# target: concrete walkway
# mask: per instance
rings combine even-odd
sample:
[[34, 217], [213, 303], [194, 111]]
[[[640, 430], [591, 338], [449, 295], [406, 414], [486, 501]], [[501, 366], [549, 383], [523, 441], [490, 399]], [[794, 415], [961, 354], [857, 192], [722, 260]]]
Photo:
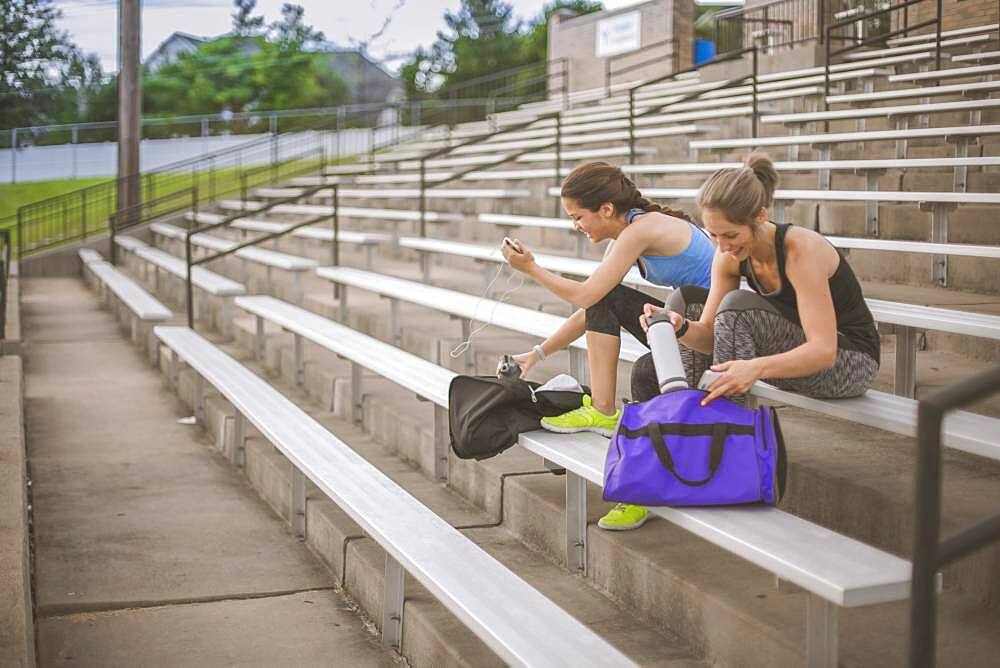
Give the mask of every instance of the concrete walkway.
[[99, 666], [275, 666], [382, 666], [396, 663], [332, 587], [332, 577], [224, 459], [208, 446], [199, 428], [177, 423], [187, 413], [137, 349], [133, 348], [78, 278], [26, 279], [21, 308], [26, 329], [25, 400], [29, 464], [32, 478], [37, 632], [40, 665]]

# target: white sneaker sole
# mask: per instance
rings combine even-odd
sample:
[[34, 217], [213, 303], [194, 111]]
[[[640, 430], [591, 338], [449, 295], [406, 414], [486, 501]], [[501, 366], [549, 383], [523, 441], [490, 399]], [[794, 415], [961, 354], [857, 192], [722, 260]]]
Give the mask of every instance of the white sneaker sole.
[[591, 432], [599, 434], [607, 438], [611, 438], [614, 433], [614, 429], [608, 429], [596, 427], [563, 428], [550, 425], [544, 422], [540, 421], [540, 424], [543, 429], [556, 433], [562, 433], [564, 434], [586, 432]]

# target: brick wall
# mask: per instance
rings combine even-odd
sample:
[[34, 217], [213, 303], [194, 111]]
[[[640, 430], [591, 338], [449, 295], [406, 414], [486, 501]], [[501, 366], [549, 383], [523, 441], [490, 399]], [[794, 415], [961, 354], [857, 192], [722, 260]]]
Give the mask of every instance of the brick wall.
[[[654, 78], [670, 73], [676, 61], [681, 69], [689, 66], [692, 61], [693, 19], [693, 3], [689, 0], [651, 0], [645, 3], [618, 10], [575, 16], [568, 12], [555, 13], [550, 19], [548, 35], [548, 59], [568, 58], [571, 90], [583, 90], [603, 86], [605, 82], [605, 69], [608, 58], [597, 58], [595, 45], [598, 22], [607, 18], [635, 11], [640, 12], [640, 48], [636, 51], [613, 58], [615, 70], [634, 64], [651, 62], [614, 78], [615, 83], [638, 79]], [[672, 44], [677, 44], [677, 58], [672, 57]], [[660, 42], [669, 42], [656, 47]]]
[[[998, 22], [998, 0], [944, 0], [942, 7], [943, 20], [941, 29], [946, 30], [969, 27]], [[927, 1], [910, 9], [910, 24], [933, 19], [936, 11], [935, 2]], [[931, 32], [925, 29], [920, 32]]]

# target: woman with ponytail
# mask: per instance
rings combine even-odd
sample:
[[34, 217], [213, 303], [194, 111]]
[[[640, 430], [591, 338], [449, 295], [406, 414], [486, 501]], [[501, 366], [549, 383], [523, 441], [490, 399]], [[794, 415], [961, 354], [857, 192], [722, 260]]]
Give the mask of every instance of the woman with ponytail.
[[[529, 275], [554, 294], [579, 308], [557, 332], [528, 352], [514, 356], [525, 375], [538, 362], [586, 334], [592, 396], [584, 396], [584, 406], [566, 414], [541, 420], [543, 428], [562, 433], [591, 431], [611, 437], [621, 412], [616, 409], [615, 396], [621, 329], [626, 329], [645, 345], [647, 341], [639, 322], [645, 305], [658, 302], [640, 291], [621, 285], [624, 275], [636, 264], [646, 280], [666, 287], [693, 285], [708, 289], [715, 247], [708, 237], [685, 213], [662, 208], [646, 199], [620, 169], [600, 161], [576, 167], [561, 185], [561, 204], [576, 228], [594, 243], [611, 240], [597, 269], [583, 282], [567, 279], [537, 266], [529, 249], [519, 240], [500, 246], [506, 261], [515, 269]], [[601, 528], [621, 530], [639, 527], [649, 516], [642, 507], [620, 504], [598, 522]]]
[[[724, 395], [741, 402], [755, 381], [764, 380], [779, 387], [815, 398], [841, 398], [861, 395], [870, 386], [880, 365], [880, 339], [860, 286], [848, 262], [822, 235], [804, 228], [770, 222], [768, 216], [778, 178], [770, 158], [760, 153], [751, 155], [743, 168], [717, 170], [702, 187], [697, 198], [705, 228], [718, 245], [712, 268], [711, 288], [687, 286], [673, 292], [665, 304], [676, 330], [690, 385], [695, 385], [706, 367], [721, 373], [702, 403]], [[645, 355], [634, 364], [632, 377], [633, 399], [643, 401], [659, 393], [651, 357]], [[662, 307], [652, 302], [645, 307], [642, 326], [646, 328], [646, 318]], [[739, 290], [741, 277], [752, 290]]]

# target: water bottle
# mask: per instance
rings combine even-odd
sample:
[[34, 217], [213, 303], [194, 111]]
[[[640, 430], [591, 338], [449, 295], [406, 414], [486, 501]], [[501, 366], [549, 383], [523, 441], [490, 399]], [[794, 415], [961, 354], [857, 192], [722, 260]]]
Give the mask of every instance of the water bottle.
[[674, 328], [665, 310], [661, 310], [652, 315], [648, 320], [647, 340], [651, 350], [659, 388], [661, 393], [674, 389], [687, 388], [686, 374], [683, 365]]

